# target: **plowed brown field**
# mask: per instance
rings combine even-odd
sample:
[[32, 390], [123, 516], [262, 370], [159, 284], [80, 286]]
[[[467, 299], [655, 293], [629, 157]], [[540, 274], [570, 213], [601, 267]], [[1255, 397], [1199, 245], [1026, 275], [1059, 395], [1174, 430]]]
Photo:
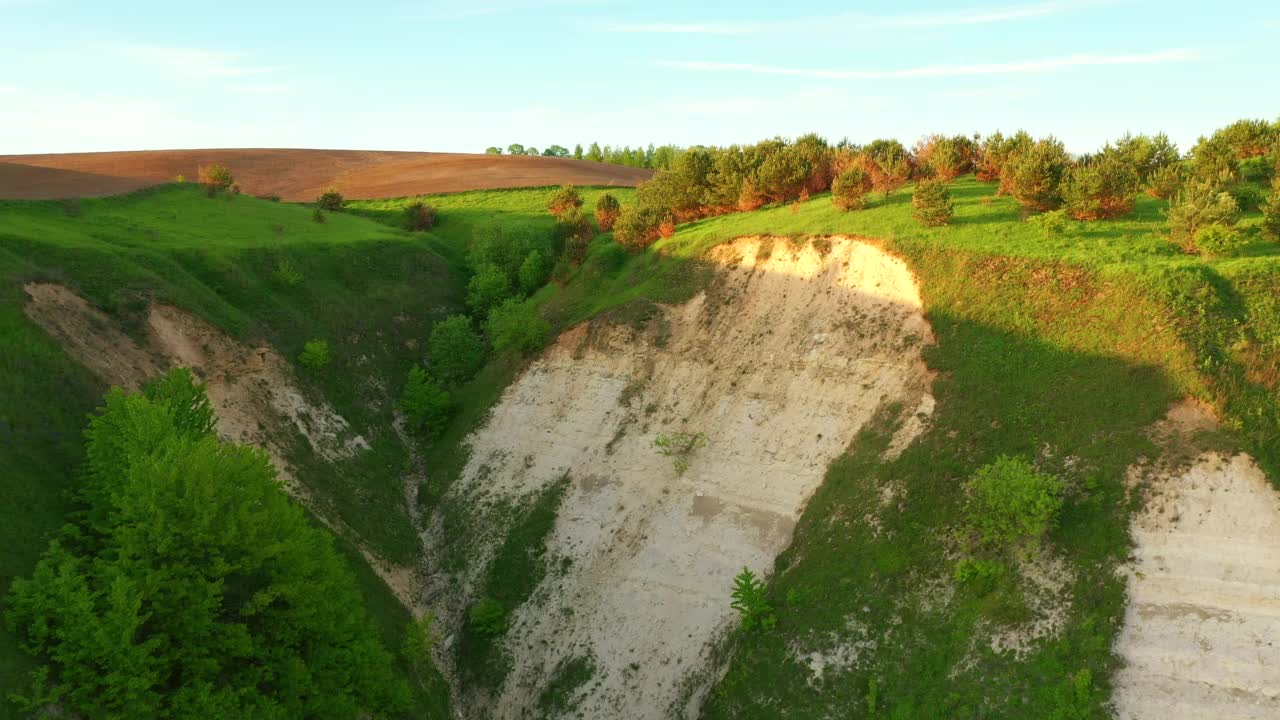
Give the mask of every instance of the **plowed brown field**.
[[193, 181], [200, 165], [217, 162], [228, 166], [245, 194], [274, 195], [293, 201], [311, 200], [331, 186], [349, 198], [359, 199], [498, 188], [543, 186], [560, 184], [634, 186], [651, 176], [650, 170], [564, 158], [470, 154], [336, 150], [263, 149], [215, 149], [25, 155], [0, 155], [0, 199], [39, 199], [109, 195], [173, 180], [180, 174]]

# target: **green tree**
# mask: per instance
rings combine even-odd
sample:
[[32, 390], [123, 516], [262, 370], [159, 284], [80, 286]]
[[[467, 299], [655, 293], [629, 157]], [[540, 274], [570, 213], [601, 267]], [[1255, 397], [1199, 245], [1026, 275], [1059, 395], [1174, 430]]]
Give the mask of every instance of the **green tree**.
[[485, 154], [496, 155], [502, 155], [503, 153], [502, 148], [495, 146], [490, 146], [485, 149]]
[[330, 348], [328, 342], [322, 339], [316, 339], [305, 342], [303, 351], [299, 356], [299, 361], [303, 366], [312, 371], [320, 371], [329, 365], [331, 361]]
[[512, 155], [522, 155], [526, 154], [525, 147], [521, 144], [517, 143], [513, 143], [508, 146], [507, 150], [507, 154]]
[[1114, 151], [1104, 151], [1101, 155], [1070, 167], [1065, 176], [1061, 191], [1064, 207], [1075, 220], [1088, 221], [1116, 218], [1132, 212], [1135, 206], [1135, 199], [1141, 188], [1141, 179], [1138, 171], [1131, 161]]
[[486, 597], [474, 604], [468, 611], [467, 625], [470, 630], [479, 636], [494, 637], [502, 635], [506, 629], [506, 612], [501, 602], [493, 598]]
[[557, 144], [553, 144], [543, 151], [542, 155], [553, 157], [569, 157], [569, 150], [566, 148]]
[[211, 433], [209, 403], [187, 375], [179, 372], [135, 395], [114, 388], [88, 426], [84, 501], [88, 502], [87, 522], [67, 527], [50, 545], [29, 579], [16, 580], [9, 596], [7, 622], [18, 634], [25, 650], [40, 662], [23, 705], [35, 714], [55, 702], [66, 714], [91, 719], [251, 717], [333, 718], [392, 715], [407, 710], [408, 688], [398, 677], [363, 608], [353, 575], [333, 548], [331, 536], [314, 526], [283, 493], [267, 455], [253, 448], [223, 444]]
[[411, 368], [401, 395], [400, 406], [405, 416], [409, 429], [416, 434], [429, 440], [435, 439], [445, 428], [454, 408], [453, 398], [441, 385], [439, 381], [423, 368], [415, 365]]
[[[1026, 208], [1038, 211], [1055, 210], [1062, 204], [1061, 185], [1071, 161], [1062, 143], [1054, 138], [1050, 137], [1041, 140], [1014, 155], [1005, 168], [1008, 192]], [[1002, 185], [1006, 177], [1002, 174]]]
[[765, 586], [749, 568], [744, 567], [734, 580], [734, 588], [731, 594], [732, 599], [731, 607], [739, 613], [742, 629], [749, 632], [760, 630], [772, 630], [776, 625], [776, 617], [772, 608], [765, 596]]
[[965, 515], [969, 525], [977, 534], [982, 544], [998, 550], [1035, 550], [1046, 533], [1051, 528], [1062, 505], [1063, 482], [1053, 476], [1039, 472], [1026, 460], [1018, 457], [1000, 456], [992, 463], [982, 467], [965, 483], [968, 499], [965, 506]]
[[345, 198], [340, 192], [333, 188], [329, 188], [317, 198], [316, 203], [319, 208], [331, 212], [338, 212], [344, 209], [345, 202]]
[[925, 179], [917, 182], [912, 198], [914, 219], [926, 226], [939, 226], [946, 225], [950, 222], [954, 212], [954, 208], [947, 182], [940, 179]]
[[574, 148], [573, 155], [574, 159], [583, 159], [584, 155], [584, 152], [581, 144], [576, 144]]
[[860, 165], [853, 165], [839, 174], [833, 182], [831, 190], [831, 197], [833, 205], [843, 211], [861, 209], [865, 204], [865, 199], [872, 189], [871, 175]]
[[518, 270], [518, 279], [522, 292], [527, 295], [531, 294], [546, 283], [548, 271], [548, 264], [543, 254], [537, 250], [531, 250]]
[[1171, 239], [1178, 244], [1187, 252], [1196, 253], [1195, 238], [1200, 228], [1211, 225], [1234, 227], [1238, 219], [1239, 209], [1235, 199], [1216, 182], [1212, 180], [1193, 179], [1187, 182], [1173, 199], [1166, 213]]
[[500, 352], [510, 349], [524, 355], [529, 355], [541, 349], [551, 336], [551, 325], [538, 315], [536, 309], [527, 303], [511, 297], [491, 311], [488, 323], [488, 329], [491, 340], [496, 350]]
[[658, 239], [660, 226], [664, 220], [670, 218], [670, 213], [660, 207], [632, 203], [624, 208], [614, 226], [614, 237], [617, 242], [632, 251], [642, 250]]
[[548, 200], [547, 208], [552, 215], [558, 217], [572, 210], [580, 209], [584, 201], [580, 194], [572, 185], [564, 185], [557, 189]]
[[598, 143], [592, 141], [585, 156], [585, 159], [597, 162], [604, 162], [604, 155]]
[[493, 264], [481, 265], [468, 283], [466, 302], [469, 308], [479, 316], [487, 315], [491, 309], [513, 295], [513, 289], [509, 274]]
[[597, 224], [601, 232], [610, 232], [621, 212], [621, 205], [615, 196], [610, 193], [604, 193], [599, 196], [596, 204], [594, 213]]
[[433, 327], [429, 342], [429, 359], [432, 370], [447, 382], [456, 383], [464, 381], [473, 376], [485, 362], [486, 351], [483, 339], [473, 328], [471, 320], [466, 315], [454, 314], [439, 322]]

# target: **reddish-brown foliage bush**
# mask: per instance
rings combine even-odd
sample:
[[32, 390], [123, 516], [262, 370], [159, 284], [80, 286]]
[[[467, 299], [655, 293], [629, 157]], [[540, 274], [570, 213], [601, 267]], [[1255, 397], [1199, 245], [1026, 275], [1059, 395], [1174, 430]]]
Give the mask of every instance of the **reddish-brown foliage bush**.
[[611, 231], [617, 219], [621, 212], [621, 206], [618, 200], [612, 194], [606, 193], [601, 195], [596, 204], [595, 211], [595, 218], [601, 232], [607, 232]]
[[666, 218], [659, 224], [658, 233], [662, 238], [669, 238], [673, 236], [676, 228], [675, 222], [670, 218]]

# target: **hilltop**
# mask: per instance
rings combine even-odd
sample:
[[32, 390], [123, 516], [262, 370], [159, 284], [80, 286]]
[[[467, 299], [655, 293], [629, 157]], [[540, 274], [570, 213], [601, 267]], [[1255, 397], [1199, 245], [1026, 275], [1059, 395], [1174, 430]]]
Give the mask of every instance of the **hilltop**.
[[287, 201], [310, 201], [330, 187], [336, 187], [351, 199], [380, 198], [473, 190], [573, 184], [587, 186], [634, 186], [652, 176], [651, 170], [560, 157], [384, 151], [301, 149], [200, 149], [27, 155], [0, 155], [0, 199], [48, 199], [113, 195], [171, 181], [181, 176], [194, 181], [200, 166], [217, 163], [232, 167], [244, 194], [274, 196]]

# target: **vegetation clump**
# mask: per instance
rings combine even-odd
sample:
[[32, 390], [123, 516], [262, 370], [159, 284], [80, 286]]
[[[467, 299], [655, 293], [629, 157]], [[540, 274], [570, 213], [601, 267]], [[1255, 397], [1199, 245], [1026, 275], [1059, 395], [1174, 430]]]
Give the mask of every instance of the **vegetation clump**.
[[473, 376], [485, 362], [486, 350], [483, 339], [474, 329], [470, 318], [460, 314], [454, 314], [437, 323], [432, 329], [428, 344], [430, 365], [433, 371], [446, 382], [457, 383], [463, 382]]
[[1237, 228], [1220, 224], [1208, 224], [1197, 229], [1194, 236], [1194, 247], [1201, 254], [1212, 256], [1218, 256], [1229, 255], [1248, 244], [1248, 240]]
[[404, 414], [410, 431], [430, 441], [438, 437], [445, 427], [453, 411], [454, 403], [450, 393], [445, 390], [438, 380], [422, 367], [415, 365], [410, 370], [400, 398], [400, 407]]
[[708, 440], [706, 435], [702, 433], [673, 432], [660, 434], [654, 439], [653, 444], [659, 454], [671, 458], [677, 475], [682, 475], [689, 468], [689, 457], [696, 449], [707, 446]]
[[853, 165], [836, 176], [831, 188], [831, 196], [833, 205], [844, 212], [863, 208], [865, 204], [865, 199], [872, 189], [871, 175], [862, 167], [858, 165]]
[[568, 212], [579, 210], [583, 204], [583, 199], [576, 189], [571, 185], [564, 185], [555, 191], [547, 203], [547, 208], [552, 215], [559, 217]]
[[1002, 171], [1001, 184], [1025, 208], [1035, 211], [1055, 210], [1062, 205], [1061, 185], [1071, 162], [1063, 144], [1052, 136], [1038, 141], [1014, 154]]
[[535, 307], [530, 304], [511, 297], [491, 312], [488, 323], [488, 331], [495, 350], [501, 352], [510, 349], [522, 355], [530, 355], [542, 349], [551, 337], [551, 328], [549, 323], [539, 315]]
[[1060, 209], [1031, 216], [1027, 219], [1027, 223], [1038, 230], [1046, 238], [1063, 234], [1067, 228], [1069, 221], [1066, 209]]
[[415, 201], [406, 206], [404, 213], [406, 229], [410, 231], [430, 231], [436, 223], [436, 213], [433, 207], [421, 201]]
[[611, 232], [621, 212], [621, 205], [615, 196], [609, 193], [603, 193], [597, 200], [594, 213], [597, 224], [601, 232]]
[[79, 496], [86, 510], [51, 543], [29, 579], [15, 581], [8, 602], [7, 624], [18, 631], [24, 648], [40, 662], [20, 703], [25, 711], [42, 715], [51, 705], [79, 717], [348, 717], [396, 715], [408, 709], [408, 687], [393, 673], [391, 659], [366, 616], [352, 573], [336, 552], [330, 537], [311, 523], [283, 493], [268, 458], [258, 449], [221, 443], [215, 435], [212, 406], [187, 370], [177, 369], [136, 395], [113, 388], [86, 431], [87, 464]]
[[1270, 192], [1266, 201], [1261, 208], [1263, 213], [1262, 232], [1265, 237], [1273, 241], [1280, 242], [1280, 173], [1272, 181]]
[[501, 602], [493, 598], [486, 597], [478, 601], [469, 609], [467, 618], [468, 628], [477, 635], [484, 637], [497, 637], [506, 632], [506, 611]]
[[217, 193], [229, 189], [235, 181], [228, 167], [218, 163], [198, 167], [198, 182], [204, 186], [209, 197], [214, 197]]
[[343, 210], [345, 206], [345, 199], [342, 193], [333, 188], [330, 188], [317, 197], [316, 204], [318, 208], [331, 212], [339, 212]]
[[940, 179], [925, 179], [917, 182], [912, 198], [914, 210], [913, 215], [917, 221], [928, 227], [941, 226], [949, 224], [954, 214], [954, 207], [947, 182]]
[[1135, 166], [1121, 156], [1117, 151], [1103, 152], [1099, 157], [1072, 166], [1067, 172], [1062, 187], [1062, 197], [1065, 209], [1075, 220], [1088, 221], [1116, 218], [1131, 213], [1135, 206], [1135, 199], [1141, 188], [1141, 178]]
[[1019, 550], [1034, 552], [1054, 522], [1062, 503], [1063, 482], [1053, 476], [1038, 472], [1026, 459], [1001, 455], [992, 463], [982, 467], [964, 484], [969, 497], [965, 505], [965, 519], [982, 546], [1002, 551]]
[[331, 363], [330, 346], [326, 339], [314, 339], [304, 343], [304, 348], [298, 359], [304, 367], [312, 371], [321, 371]]
[[1170, 204], [1166, 214], [1171, 239], [1189, 253], [1197, 253], [1196, 237], [1201, 228], [1211, 225], [1234, 227], [1238, 221], [1239, 208], [1234, 198], [1217, 182], [1197, 179], [1186, 183]]
[[739, 613], [741, 628], [748, 632], [772, 630], [776, 625], [776, 616], [766, 597], [766, 587], [749, 568], [744, 567], [734, 580], [734, 588], [731, 594], [731, 607]]

